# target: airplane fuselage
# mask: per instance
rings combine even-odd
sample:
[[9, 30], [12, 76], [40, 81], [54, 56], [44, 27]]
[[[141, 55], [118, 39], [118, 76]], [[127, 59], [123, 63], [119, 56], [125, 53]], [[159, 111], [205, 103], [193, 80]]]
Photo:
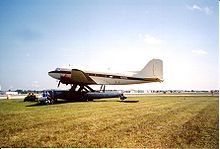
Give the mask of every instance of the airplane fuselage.
[[114, 73], [104, 72], [99, 72], [82, 70], [69, 68], [58, 68], [53, 71], [50, 71], [48, 74], [52, 77], [61, 81], [58, 82], [65, 84], [82, 85], [90, 85], [94, 84], [105, 85], [118, 85], [137, 84], [144, 83], [157, 82], [161, 82], [163, 79], [163, 64], [162, 60], [158, 59], [151, 59], [153, 60], [149, 61], [143, 69], [139, 71], [133, 72], [134, 73], [129, 75], [127, 74]]
[[158, 78], [147, 78], [135, 77], [123, 74], [106, 73], [87, 71], [83, 71], [76, 69], [58, 68], [54, 71], [50, 71], [49, 74], [52, 77], [61, 81], [61, 83], [66, 84], [80, 84], [89, 85], [93, 84], [106, 85], [119, 85], [136, 84], [154, 82], [160, 82], [162, 81]]

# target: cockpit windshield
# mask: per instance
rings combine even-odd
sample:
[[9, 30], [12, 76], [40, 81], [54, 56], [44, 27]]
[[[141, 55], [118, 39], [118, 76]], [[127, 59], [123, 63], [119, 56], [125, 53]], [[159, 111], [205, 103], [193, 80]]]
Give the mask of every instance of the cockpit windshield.
[[56, 68], [55, 71], [61, 71], [61, 69], [60, 68]]

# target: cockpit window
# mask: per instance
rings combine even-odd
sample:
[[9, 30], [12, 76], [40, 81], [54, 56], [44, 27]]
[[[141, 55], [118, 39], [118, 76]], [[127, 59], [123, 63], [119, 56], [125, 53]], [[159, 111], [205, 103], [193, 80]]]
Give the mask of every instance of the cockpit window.
[[61, 71], [61, 69], [60, 68], [56, 68], [55, 71]]

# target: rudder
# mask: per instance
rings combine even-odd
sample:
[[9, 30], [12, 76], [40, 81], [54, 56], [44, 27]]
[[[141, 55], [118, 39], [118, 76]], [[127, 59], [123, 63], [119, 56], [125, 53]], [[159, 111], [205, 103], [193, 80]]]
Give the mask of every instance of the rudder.
[[147, 63], [147, 64], [141, 71], [137, 72], [138, 73], [134, 75], [134, 77], [147, 78], [157, 78], [161, 80], [163, 80], [163, 61], [159, 59], [152, 59], [152, 60]]

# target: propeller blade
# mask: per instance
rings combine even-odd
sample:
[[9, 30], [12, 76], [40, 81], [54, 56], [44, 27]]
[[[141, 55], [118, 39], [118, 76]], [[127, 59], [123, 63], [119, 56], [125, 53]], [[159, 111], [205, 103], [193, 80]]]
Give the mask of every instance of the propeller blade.
[[60, 81], [61, 82], [60, 80], [57, 87], [61, 86], [60, 85]]

